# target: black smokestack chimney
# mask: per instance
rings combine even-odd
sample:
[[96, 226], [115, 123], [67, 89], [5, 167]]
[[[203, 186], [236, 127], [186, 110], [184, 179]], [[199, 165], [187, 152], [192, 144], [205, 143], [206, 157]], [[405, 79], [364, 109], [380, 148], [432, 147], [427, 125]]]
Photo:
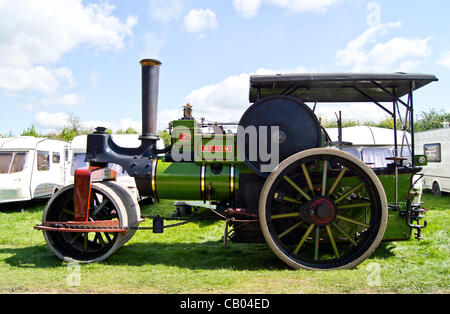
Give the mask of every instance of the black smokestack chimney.
[[160, 61], [153, 59], [145, 59], [140, 61], [142, 68], [142, 134], [141, 138], [143, 151], [150, 149], [155, 152], [156, 148], [156, 141], [159, 139], [157, 133], [157, 121], [158, 101], [159, 79], [159, 69], [161, 65]]

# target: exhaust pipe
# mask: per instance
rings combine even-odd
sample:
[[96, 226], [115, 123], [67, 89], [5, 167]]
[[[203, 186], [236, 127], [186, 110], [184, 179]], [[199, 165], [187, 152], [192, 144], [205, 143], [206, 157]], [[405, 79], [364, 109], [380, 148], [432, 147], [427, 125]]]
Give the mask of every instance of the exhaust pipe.
[[156, 143], [159, 138], [157, 132], [157, 120], [158, 102], [159, 80], [159, 69], [161, 65], [160, 61], [153, 59], [145, 59], [140, 61], [142, 68], [142, 134], [140, 138], [142, 142], [142, 147], [144, 150], [149, 150], [156, 151]]

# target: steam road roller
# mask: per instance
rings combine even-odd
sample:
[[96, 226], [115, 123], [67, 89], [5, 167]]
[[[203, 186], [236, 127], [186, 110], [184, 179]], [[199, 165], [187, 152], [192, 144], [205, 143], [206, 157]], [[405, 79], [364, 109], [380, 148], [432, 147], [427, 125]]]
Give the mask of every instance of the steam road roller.
[[[416, 182], [421, 178], [417, 174], [427, 162], [426, 155], [416, 155], [414, 147], [413, 92], [438, 79], [432, 75], [398, 73], [390, 74], [303, 74], [257, 75], [250, 77], [249, 106], [238, 122], [220, 122], [194, 119], [192, 104], [184, 105], [181, 118], [170, 123], [171, 145], [163, 149], [157, 149], [157, 117], [160, 62], [151, 58], [140, 61], [142, 68], [142, 131], [140, 148], [119, 147], [101, 126], [88, 136], [86, 159], [90, 168], [76, 170], [74, 185], [65, 187], [53, 196], [44, 210], [42, 223], [34, 227], [41, 230], [50, 249], [62, 260], [84, 263], [103, 261], [127, 242], [139, 229], [151, 229], [158, 234], [168, 227], [159, 216], [153, 217], [153, 227], [138, 227], [146, 217], [142, 217], [139, 204], [127, 189], [116, 183], [117, 173], [109, 168], [108, 164], [118, 164], [131, 176], [135, 178], [140, 195], [150, 197], [157, 201], [161, 199], [178, 200], [178, 214], [190, 217], [177, 225], [197, 219], [187, 202], [198, 202], [218, 219], [225, 220], [224, 242], [257, 243], [265, 242], [279, 258], [294, 269], [328, 270], [354, 268], [370, 256], [382, 241], [408, 240], [414, 235], [421, 239], [421, 231], [426, 225]], [[318, 105], [329, 103], [372, 103], [393, 118], [395, 146], [392, 155], [386, 157], [386, 167], [375, 167], [344, 149], [353, 145], [343, 141], [341, 126], [338, 141], [332, 141], [314, 113]]]

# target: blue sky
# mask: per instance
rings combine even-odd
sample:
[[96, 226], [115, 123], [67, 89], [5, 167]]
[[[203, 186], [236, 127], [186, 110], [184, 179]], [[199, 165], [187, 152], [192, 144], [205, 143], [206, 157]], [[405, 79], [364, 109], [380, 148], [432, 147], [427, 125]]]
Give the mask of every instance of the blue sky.
[[[448, 17], [450, 2], [445, 0], [424, 1], [290, 0], [122, 0], [96, 1], [66, 0], [0, 0], [0, 107], [0, 133], [16, 135], [33, 124], [42, 132], [64, 127], [69, 114], [78, 115], [86, 128], [102, 125], [112, 128], [140, 127], [141, 86], [139, 61], [144, 58], [157, 58], [161, 61], [159, 107], [159, 128], [163, 129], [169, 121], [181, 116], [181, 106], [189, 101], [194, 105], [194, 117], [223, 121], [237, 121], [248, 106], [248, 79], [251, 74], [263, 74], [305, 72], [404, 72], [434, 74], [441, 80], [415, 92], [416, 113], [430, 108], [450, 110], [447, 93], [450, 77], [450, 23]], [[375, 106], [364, 104], [323, 104], [316, 109], [319, 115], [331, 118], [337, 110], [342, 110], [344, 118], [375, 120], [383, 118], [383, 112]]]

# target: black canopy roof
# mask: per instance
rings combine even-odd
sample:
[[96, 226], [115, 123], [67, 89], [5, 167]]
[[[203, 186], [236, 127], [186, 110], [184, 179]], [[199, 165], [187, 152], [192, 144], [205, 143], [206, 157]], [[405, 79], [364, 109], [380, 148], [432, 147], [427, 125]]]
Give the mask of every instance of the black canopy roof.
[[250, 77], [250, 102], [254, 102], [262, 98], [277, 95], [286, 95], [300, 99], [305, 102], [365, 102], [369, 101], [382, 102], [391, 102], [410, 93], [410, 88], [416, 90], [434, 81], [438, 81], [437, 77], [433, 75], [399, 73], [387, 74], [365, 74], [343, 73], [334, 73], [332, 74], [289, 74], [267, 75], [254, 75]]

